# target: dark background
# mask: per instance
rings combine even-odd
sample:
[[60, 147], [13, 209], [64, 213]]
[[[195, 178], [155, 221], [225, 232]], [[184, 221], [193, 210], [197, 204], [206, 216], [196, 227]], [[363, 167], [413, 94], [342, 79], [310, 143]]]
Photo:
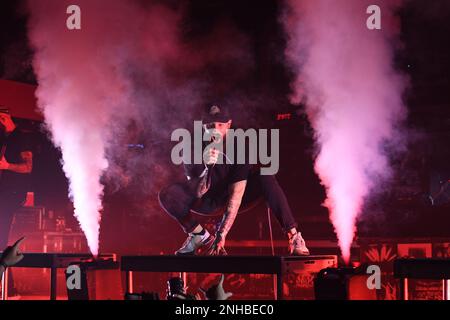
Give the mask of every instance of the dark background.
[[[450, 47], [448, 39], [450, 32], [450, 6], [447, 0], [409, 0], [399, 13], [402, 23], [402, 39], [404, 46], [398, 52], [396, 62], [398, 68], [410, 75], [411, 84], [405, 96], [409, 110], [407, 123], [408, 151], [392, 160], [397, 172], [392, 187], [369, 202], [361, 219], [359, 236], [449, 236], [449, 206], [444, 203], [438, 206], [430, 206], [426, 200], [426, 195], [439, 186], [439, 181], [450, 178], [450, 159], [448, 143], [450, 136]], [[313, 170], [314, 151], [312, 133], [301, 106], [292, 106], [287, 99], [292, 75], [283, 62], [284, 33], [277, 19], [282, 1], [258, 0], [197, 0], [188, 2], [188, 13], [184, 21], [188, 37], [206, 33], [220, 20], [226, 19], [248, 37], [256, 60], [254, 71], [239, 83], [241, 91], [250, 95], [263, 91], [269, 96], [271, 103], [263, 118], [267, 127], [281, 128], [281, 168], [278, 176], [306, 238], [335, 239], [326, 211], [321, 205], [324, 198], [324, 192]], [[155, 192], [143, 195], [137, 183], [118, 191], [106, 186], [105, 205], [102, 227], [102, 250], [120, 252], [172, 252], [184, 238], [177, 225], [159, 209]], [[36, 84], [31, 62], [32, 53], [28, 45], [26, 27], [27, 18], [22, 1], [2, 0], [0, 4], [0, 78]], [[76, 225], [67, 195], [67, 183], [59, 163], [60, 153], [53, 148], [40, 124], [31, 127], [35, 141], [35, 167], [33, 179], [37, 202], [66, 217], [70, 224]], [[268, 239], [267, 220], [264, 205], [239, 218], [229, 239]], [[181, 174], [178, 169], [170, 167], [170, 147], [161, 143], [152, 151], [159, 153], [161, 159], [168, 159], [155, 165], [154, 169], [164, 171], [160, 179], [155, 179], [156, 189], [165, 184], [166, 170], [174, 170], [168, 176]], [[226, 76], [227, 67], [211, 66], [210, 73]], [[279, 113], [291, 113], [291, 120], [275, 121]], [[128, 143], [146, 142], [138, 132]], [[274, 227], [277, 239], [282, 237], [279, 228]]]

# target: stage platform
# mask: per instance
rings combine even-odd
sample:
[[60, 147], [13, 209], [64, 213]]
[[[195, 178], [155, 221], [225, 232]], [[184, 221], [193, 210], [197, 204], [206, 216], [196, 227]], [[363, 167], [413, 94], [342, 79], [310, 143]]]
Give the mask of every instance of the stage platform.
[[[316, 255], [296, 257], [288, 256], [179, 256], [169, 255], [147, 256], [123, 256], [119, 261], [114, 254], [101, 255], [98, 260], [93, 260], [90, 254], [33, 253], [32, 253], [25, 253], [22, 261], [12, 268], [45, 268], [50, 269], [50, 299], [54, 301], [57, 297], [57, 270], [66, 268], [73, 264], [80, 265], [83, 269], [100, 270], [120, 270], [126, 273], [126, 293], [133, 293], [133, 272], [156, 272], [205, 273], [244, 274], [267, 274], [274, 275], [274, 293], [276, 299], [283, 299], [283, 278], [289, 274], [303, 274], [307, 273], [314, 274], [325, 268], [337, 267], [338, 259], [336, 255]], [[8, 277], [7, 273], [2, 287], [7, 288]], [[2, 299], [7, 299], [7, 293]]]
[[450, 300], [450, 259], [397, 259], [394, 263], [394, 276], [400, 279], [400, 286], [401, 296], [403, 300], [409, 300], [409, 279], [425, 279], [442, 280], [442, 296], [443, 300]]
[[[50, 300], [56, 300], [57, 294], [57, 269], [65, 269], [74, 264], [80, 265], [85, 270], [91, 269], [92, 270], [106, 270], [119, 269], [119, 262], [118, 262], [115, 254], [105, 254], [101, 255], [94, 261], [91, 254], [74, 254], [52, 253], [24, 253], [24, 258], [12, 268], [45, 268], [50, 269]], [[8, 278], [8, 273], [7, 271], [2, 282], [2, 300], [8, 300], [7, 288]]]
[[127, 273], [126, 282], [126, 293], [133, 293], [133, 272], [169, 272], [192, 273], [225, 273], [248, 274], [271, 274], [276, 276], [276, 299], [283, 299], [283, 284], [282, 280], [284, 276], [290, 273], [313, 272], [317, 273], [321, 270], [326, 268], [337, 267], [338, 260], [336, 255], [316, 255], [296, 257], [288, 256], [186, 256], [161, 255], [157, 256], [123, 256], [121, 259], [121, 270]]

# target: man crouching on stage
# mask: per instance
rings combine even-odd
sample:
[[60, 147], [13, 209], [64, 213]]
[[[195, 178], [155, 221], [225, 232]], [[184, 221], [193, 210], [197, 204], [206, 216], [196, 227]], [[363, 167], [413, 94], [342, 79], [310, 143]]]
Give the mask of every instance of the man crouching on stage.
[[[195, 255], [199, 249], [209, 248], [209, 255], [219, 255], [226, 254], [225, 247], [225, 240], [234, 222], [239, 210], [261, 198], [263, 198], [289, 238], [289, 254], [294, 255], [310, 255], [301, 234], [297, 230], [297, 226], [284, 193], [274, 175], [261, 175], [259, 170], [253, 170], [255, 166], [226, 161], [222, 163], [217, 162], [219, 154], [218, 149], [210, 148], [202, 164], [184, 164], [187, 181], [175, 184], [163, 189], [159, 194], [159, 200], [162, 207], [170, 216], [176, 219], [188, 236], [181, 248], [176, 251], [175, 255]], [[225, 140], [232, 123], [231, 118], [221, 106], [211, 106], [202, 118], [205, 130], [214, 130], [214, 136]], [[221, 214], [224, 210], [223, 217], [214, 237], [195, 220], [195, 213], [207, 216]]]

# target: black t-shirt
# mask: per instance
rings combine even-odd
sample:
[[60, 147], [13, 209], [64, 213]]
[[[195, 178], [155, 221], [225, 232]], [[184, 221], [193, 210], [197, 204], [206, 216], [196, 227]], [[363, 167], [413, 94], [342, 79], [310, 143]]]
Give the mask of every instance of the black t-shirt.
[[[8, 163], [14, 164], [18, 164], [23, 162], [21, 155], [22, 152], [31, 151], [29, 140], [27, 134], [17, 129], [8, 135], [1, 134], [0, 143], [1, 149], [6, 145], [5, 156]], [[24, 194], [29, 191], [30, 183], [30, 174], [23, 174], [14, 172], [7, 170], [1, 170], [0, 177], [0, 193], [13, 193]]]
[[[211, 185], [209, 191], [203, 196], [218, 199], [220, 199], [228, 196], [228, 187], [234, 183], [248, 179], [252, 166], [247, 164], [217, 164], [213, 166], [208, 166], [211, 177]], [[205, 165], [201, 164], [195, 165], [189, 165], [185, 164], [184, 166], [186, 175], [191, 178], [197, 178], [201, 175], [205, 168]]]

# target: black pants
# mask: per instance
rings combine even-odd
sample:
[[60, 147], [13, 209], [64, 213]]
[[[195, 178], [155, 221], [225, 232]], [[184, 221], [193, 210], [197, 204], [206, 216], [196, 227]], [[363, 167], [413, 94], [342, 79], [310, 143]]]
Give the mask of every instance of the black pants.
[[[0, 251], [3, 251], [8, 245], [9, 234], [13, 218], [15, 213], [23, 204], [25, 200], [25, 195], [22, 193], [0, 192]], [[10, 295], [15, 293], [13, 276], [11, 272], [9, 275], [8, 290]]]
[[[177, 220], [186, 233], [192, 232], [198, 224], [195, 215], [192, 211], [197, 212], [203, 215], [215, 215], [223, 213], [228, 199], [228, 194], [223, 194], [218, 197], [209, 197], [207, 192], [199, 201], [195, 196], [195, 181], [188, 181], [172, 185], [162, 190], [159, 195], [160, 206], [172, 217]], [[255, 173], [249, 176], [240, 211], [244, 210], [251, 206], [256, 202], [263, 199], [277, 219], [284, 231], [287, 232], [293, 228], [298, 228], [285, 195], [278, 182], [274, 176], [265, 176]]]
[[5, 193], [0, 192], [0, 251], [4, 250], [8, 244], [9, 233], [13, 218], [15, 213], [23, 204], [25, 199], [25, 195], [21, 193], [17, 193], [3, 192]]

